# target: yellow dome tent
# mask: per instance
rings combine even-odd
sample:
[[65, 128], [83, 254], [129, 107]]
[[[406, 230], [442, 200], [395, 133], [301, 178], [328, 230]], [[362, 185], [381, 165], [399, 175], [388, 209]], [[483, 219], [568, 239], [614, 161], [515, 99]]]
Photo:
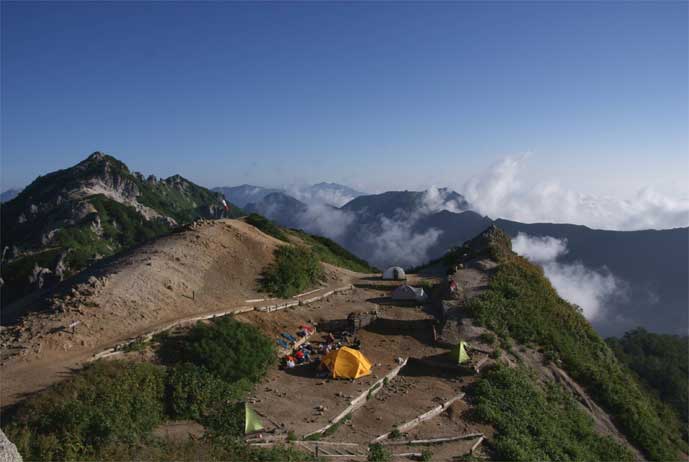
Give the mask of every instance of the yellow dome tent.
[[347, 347], [343, 347], [329, 353], [323, 358], [322, 362], [331, 372], [333, 378], [354, 379], [371, 374], [371, 363], [360, 351]]

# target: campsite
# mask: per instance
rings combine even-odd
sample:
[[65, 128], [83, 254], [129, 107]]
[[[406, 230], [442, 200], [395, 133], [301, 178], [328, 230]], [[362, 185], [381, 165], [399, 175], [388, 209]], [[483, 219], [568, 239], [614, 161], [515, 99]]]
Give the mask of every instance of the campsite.
[[[343, 455], [351, 455], [353, 461], [367, 458], [369, 445], [379, 437], [398, 454], [410, 454], [412, 458], [421, 454], [418, 444], [402, 444], [406, 441], [451, 439], [432, 444], [433, 453], [441, 460], [460, 454], [481, 454], [480, 440], [493, 434], [491, 427], [464, 418], [469, 407], [462, 398], [465, 388], [475, 382], [475, 372], [469, 368], [463, 368], [455, 351], [437, 342], [439, 319], [428, 296], [418, 300], [398, 299], [393, 296], [397, 289], [411, 287], [406, 283], [438, 285], [445, 279], [438, 274], [411, 275], [405, 280], [390, 281], [372, 273], [353, 280], [349, 290], [333, 294], [312, 303], [297, 304], [281, 309], [247, 311], [231, 316], [237, 321], [255, 326], [267, 337], [274, 340], [278, 361], [244, 401], [259, 423], [247, 436], [247, 441], [260, 447], [287, 443], [290, 435], [295, 435], [299, 449], [326, 459], [349, 460]], [[349, 375], [345, 367], [340, 374], [333, 374], [334, 368], [325, 365], [327, 356], [348, 351], [359, 353], [366, 366], [360, 375]], [[180, 441], [199, 433], [198, 423], [171, 423], [160, 426], [157, 432]], [[126, 359], [134, 361], [157, 361], [154, 349], [146, 347], [124, 353]], [[443, 411], [398, 435], [395, 429], [446, 403]], [[293, 355], [306, 344], [311, 348], [310, 360], [286, 367], [284, 359]], [[321, 348], [332, 341], [332, 350], [324, 355]], [[189, 327], [176, 328], [173, 335], [179, 335]], [[482, 340], [473, 337], [472, 343], [478, 346]], [[341, 415], [356, 402], [352, 412]], [[395, 436], [389, 440], [385, 435], [391, 432]], [[466, 353], [463, 349], [462, 361], [467, 361]], [[349, 353], [344, 361], [350, 363]], [[356, 341], [356, 349], [350, 347]]]
[[[54, 384], [36, 395], [39, 403], [52, 402], [39, 399], [88, 382], [101, 374], [119, 379], [93, 386], [121, 387], [119, 376], [135, 381], [139, 374], [153, 374], [165, 383], [146, 395], [164, 410], [147, 422], [148, 430], [168, 452], [183, 446], [217, 452], [205, 458], [225, 458], [240, 451], [267, 450], [279, 458], [288, 450], [327, 460], [383, 460], [388, 456], [427, 460], [493, 457], [497, 442], [503, 437], [488, 417], [477, 418], [476, 387], [486, 386], [486, 375], [518, 373], [525, 365], [538, 383], [560, 382], [583, 406], [570, 411], [572, 418], [591, 419], [586, 431], [589, 438], [613, 438], [608, 454], [625, 455], [634, 450], [608, 415], [545, 349], [498, 335], [469, 312], [474, 299], [486, 292], [497, 265], [492, 248], [509, 243], [499, 229], [490, 228], [451, 254], [452, 265], [439, 260], [401, 279], [386, 279], [383, 273], [363, 273], [316, 261], [324, 278], [287, 298], [272, 297], [251, 284], [251, 277], [231, 278], [233, 269], [257, 248], [270, 269], [270, 254], [280, 255], [281, 241], [239, 220], [200, 221], [115, 262], [108, 271], [68, 292], [55, 294], [53, 305], [89, 307], [70, 311], [70, 328], [57, 329], [62, 314], [41, 312], [31, 316], [30, 331], [5, 332], [11, 347], [1, 367], [14, 372], [3, 391], [8, 400], [17, 399], [41, 383]], [[121, 304], [144, 312], [147, 303], [157, 303], [158, 296], [168, 299], [167, 309], [148, 319], [148, 327], [115, 343], [107, 338], [126, 328], [117, 310], [106, 310]], [[20, 438], [41, 422], [20, 420], [7, 430], [25, 453], [43, 457], [50, 448], [43, 443]], [[204, 270], [213, 277], [199, 278], [197, 267], [208, 263], [190, 255], [216, 252], [219, 247], [230, 251]], [[532, 422], [524, 425], [565, 425], [555, 410], [546, 407], [553, 420]], [[138, 285], [152, 274], [168, 278], [160, 285]], [[130, 301], [132, 284], [148, 295], [135, 304]], [[119, 458], [141, 457], [136, 446], [128, 446]], [[80, 341], [90, 332], [98, 332], [99, 346]], [[101, 445], [84, 448], [84, 456], [104, 454]], [[304, 235], [286, 230], [292, 242], [303, 244]], [[222, 443], [227, 436], [245, 445], [240, 448]], [[195, 302], [214, 309], [205, 312], [193, 311]], [[27, 366], [51, 359], [50, 367], [32, 368]], [[176, 268], [173, 280], [158, 268]], [[139, 399], [138, 395], [123, 394], [116, 399]], [[72, 446], [65, 445], [55, 449], [66, 455]], [[84, 370], [69, 378], [75, 364]], [[138, 413], [125, 414], [124, 419], [140, 419]], [[68, 406], [86, 405], [77, 399]], [[524, 390], [537, 396], [540, 390]]]

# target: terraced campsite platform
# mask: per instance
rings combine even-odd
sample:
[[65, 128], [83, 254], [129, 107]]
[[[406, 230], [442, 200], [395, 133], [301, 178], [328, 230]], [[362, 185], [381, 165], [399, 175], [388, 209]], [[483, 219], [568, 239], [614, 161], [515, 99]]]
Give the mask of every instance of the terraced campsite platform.
[[[345, 319], [350, 312], [378, 310], [378, 320], [356, 333], [361, 342], [361, 352], [373, 363], [372, 374], [355, 380], [334, 380], [320, 376], [315, 368], [308, 364], [285, 370], [272, 369], [250, 398], [251, 405], [275, 428], [278, 442], [284, 442], [288, 433], [307, 440], [294, 443], [321, 457], [342, 460], [365, 460], [369, 445], [378, 437], [437, 408], [450, 401], [448, 406], [429, 418], [413, 425], [401, 435], [380, 442], [396, 454], [417, 457], [424, 448], [434, 453], [456, 456], [470, 453], [473, 445], [482, 437], [493, 434], [491, 428], [470, 423], [462, 416], [468, 407], [463, 400], [464, 389], [476, 379], [471, 373], [461, 372], [449, 361], [448, 349], [434, 345], [432, 328], [435, 319], [428, 307], [383, 305], [376, 304], [386, 293], [369, 287], [366, 280], [363, 288], [357, 287], [350, 293], [333, 296], [326, 302], [294, 307], [275, 313], [250, 312], [237, 315], [236, 319], [256, 325], [268, 336], [277, 337], [282, 332], [296, 331], [301, 324], [315, 324], [322, 331], [309, 340], [318, 342], [321, 334]], [[254, 444], [270, 445], [275, 443], [261, 439]], [[385, 380], [385, 376], [391, 373], [395, 376]]]

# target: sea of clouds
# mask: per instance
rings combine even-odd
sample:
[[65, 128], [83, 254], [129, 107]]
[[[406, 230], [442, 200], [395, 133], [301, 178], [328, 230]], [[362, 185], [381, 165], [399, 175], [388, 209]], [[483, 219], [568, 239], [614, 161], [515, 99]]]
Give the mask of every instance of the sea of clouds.
[[290, 185], [285, 188], [286, 193], [308, 205], [329, 205], [335, 207], [341, 207], [352, 200], [357, 196], [347, 189], [335, 188], [320, 188], [315, 185]]
[[549, 180], [533, 182], [526, 179], [526, 173], [531, 155], [504, 158], [486, 170], [466, 181], [461, 191], [476, 211], [492, 218], [503, 218], [527, 223], [542, 222], [579, 224], [598, 229], [619, 230], [664, 229], [689, 226], [689, 198], [670, 197], [649, 187], [644, 187], [633, 197], [624, 199], [580, 193], [563, 187], [556, 181]]
[[[465, 196], [472, 210], [494, 219], [503, 218], [527, 223], [542, 222], [579, 224], [598, 229], [621, 230], [660, 229], [689, 226], [689, 199], [673, 198], [649, 188], [642, 189], [634, 197], [625, 199], [581, 193], [566, 188], [553, 180], [534, 181], [527, 179], [531, 156], [523, 155], [504, 158], [482, 172], [470, 178], [457, 190]], [[424, 191], [419, 209], [410, 214], [397, 214], [391, 217], [379, 217], [376, 222], [360, 229], [353, 229], [360, 225], [353, 214], [339, 208], [355, 197], [345, 191], [294, 186], [286, 188], [286, 192], [307, 205], [306, 211], [294, 218], [300, 227], [310, 232], [326, 236], [342, 243], [344, 238], [356, 234], [357, 242], [348, 242], [350, 248], [377, 266], [397, 265], [409, 267], [429, 261], [429, 251], [437, 242], [442, 232], [436, 229], [414, 229], [418, 220], [429, 214], [443, 211], [462, 212], [462, 204], [450, 199], [447, 191], [433, 186]], [[594, 313], [600, 302], [598, 294], [614, 291], [614, 277], [601, 271], [592, 272], [579, 265], [558, 266], [553, 264], [557, 256], [550, 263], [540, 260], [548, 268], [550, 280], [559, 284], [559, 292], [573, 298], [577, 294], [582, 303], [574, 302]], [[553, 242], [540, 242], [541, 250], [566, 252], [566, 246], [559, 250]], [[586, 287], [596, 287], [594, 292]], [[536, 251], [532, 244], [530, 251]]]
[[415, 225], [423, 216], [441, 211], [460, 212], [462, 204], [449, 196], [449, 191], [432, 187], [423, 192], [418, 208], [411, 213], [398, 213], [391, 217], [380, 216], [372, 223], [368, 223], [364, 226], [359, 226], [354, 213], [331, 206], [333, 198], [326, 202], [322, 197], [318, 198], [302, 195], [300, 200], [306, 203], [307, 209], [294, 218], [301, 228], [309, 232], [325, 236], [341, 243], [345, 236], [356, 236], [348, 242], [350, 248], [376, 266], [385, 266], [396, 265], [406, 267], [414, 266], [429, 260], [429, 251], [436, 243], [441, 231], [433, 228], [422, 230], [414, 230]]

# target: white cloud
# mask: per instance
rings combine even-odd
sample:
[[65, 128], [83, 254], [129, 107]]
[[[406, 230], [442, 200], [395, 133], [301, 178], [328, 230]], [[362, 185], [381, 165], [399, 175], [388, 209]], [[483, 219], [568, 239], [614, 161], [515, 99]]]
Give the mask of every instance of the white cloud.
[[453, 190], [432, 186], [423, 192], [419, 206], [415, 208], [409, 213], [402, 213], [399, 209], [393, 219], [380, 216], [373, 231], [363, 234], [365, 243], [372, 249], [371, 255], [366, 258], [377, 266], [385, 267], [395, 265], [406, 267], [416, 266], [429, 260], [429, 252], [443, 232], [434, 228], [414, 232], [414, 227], [419, 219], [429, 214], [444, 211], [459, 213], [463, 210], [462, 204], [452, 197]]
[[309, 232], [337, 240], [346, 235], [350, 226], [355, 219], [354, 215], [343, 210], [338, 209], [322, 203], [312, 203], [307, 205], [307, 209], [296, 217], [300, 227]]
[[513, 250], [533, 262], [542, 266], [546, 276], [561, 297], [571, 303], [578, 305], [583, 311], [584, 316], [591, 321], [600, 321], [608, 317], [609, 313], [605, 311], [606, 302], [624, 296], [626, 291], [625, 284], [605, 268], [593, 270], [578, 262], [572, 263], [561, 263], [556, 260], [567, 253], [567, 241], [554, 238], [549, 236], [541, 237], [530, 236], [520, 232], [512, 241]]
[[584, 194], [563, 188], [557, 181], [531, 182], [524, 179], [524, 169], [532, 156], [525, 155], [517, 157], [506, 157], [484, 172], [468, 180], [463, 187], [464, 194], [474, 209], [493, 218], [502, 218], [531, 223], [538, 222], [570, 223], [585, 225], [593, 228], [619, 230], [660, 229], [689, 226], [689, 198], [672, 198], [651, 188], [645, 188], [639, 191], [635, 197], [622, 200], [617, 198]]
[[350, 228], [356, 219], [355, 214], [320, 203], [311, 196], [306, 211], [295, 217], [299, 227], [309, 232], [322, 235], [340, 242], [349, 237], [349, 248], [376, 266], [385, 267], [393, 265], [414, 266], [429, 260], [429, 251], [436, 243], [442, 231], [434, 228], [415, 231], [414, 226], [420, 218], [428, 214], [444, 210], [455, 212], [461, 212], [461, 204], [451, 197], [451, 191], [432, 187], [422, 193], [420, 207], [413, 208], [410, 214], [398, 209], [393, 217], [377, 216], [374, 221], [355, 229]]
[[462, 204], [450, 197], [452, 191], [445, 188], [440, 189], [434, 186], [432, 186], [424, 191], [423, 190], [422, 201], [422, 208], [421, 213], [434, 213], [442, 211], [448, 211], [456, 213], [461, 213], [463, 210]]
[[536, 263], [546, 263], [555, 261], [559, 257], [567, 253], [567, 241], [554, 238], [550, 236], [538, 237], [533, 237], [523, 233], [519, 233], [512, 241], [512, 248], [517, 253]]
[[293, 197], [309, 205], [320, 205], [325, 204], [337, 207], [341, 207], [356, 197], [346, 188], [340, 188], [336, 186], [303, 185], [292, 185], [285, 188], [287, 193]]
[[438, 229], [431, 228], [422, 232], [413, 232], [412, 227], [417, 218], [411, 218], [407, 220], [396, 220], [380, 217], [379, 226], [376, 232], [369, 232], [364, 235], [364, 239], [372, 250], [369, 261], [378, 266], [386, 266], [397, 265], [405, 267], [413, 266], [428, 260], [428, 251], [436, 242], [441, 233]]

